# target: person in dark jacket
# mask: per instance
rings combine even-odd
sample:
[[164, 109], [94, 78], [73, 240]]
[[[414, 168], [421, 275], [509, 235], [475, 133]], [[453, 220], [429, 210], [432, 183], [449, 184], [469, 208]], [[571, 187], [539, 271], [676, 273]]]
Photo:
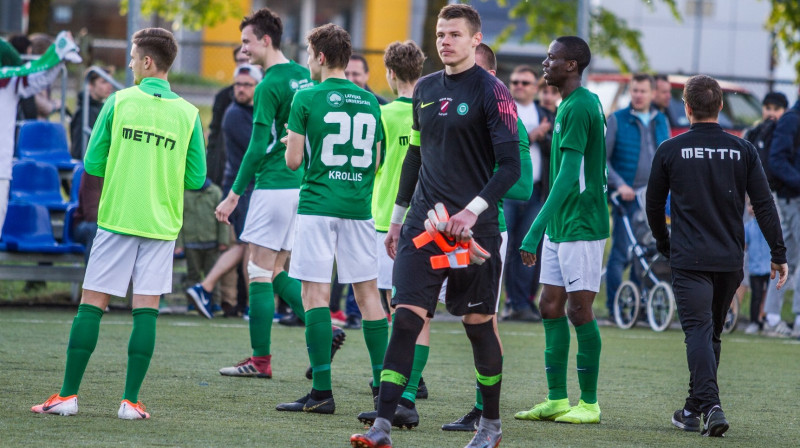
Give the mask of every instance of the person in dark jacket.
[[[222, 186], [225, 165], [226, 163], [226, 151], [225, 142], [222, 131], [222, 126], [223, 118], [227, 109], [234, 101], [234, 85], [232, 84], [220, 90], [215, 96], [212, 108], [212, 118], [208, 127], [209, 131], [207, 142], [207, 169], [208, 177], [217, 185]], [[248, 55], [241, 53], [241, 45], [233, 49], [234, 60], [237, 66], [249, 63]]]
[[[770, 247], [772, 276], [779, 275], [778, 289], [785, 283], [788, 269], [779, 218], [757, 151], [749, 142], [724, 132], [718, 123], [718, 115], [722, 107], [722, 91], [716, 80], [703, 74], [688, 79], [683, 94], [686, 114], [691, 124], [690, 130], [661, 144], [655, 154], [647, 188], [646, 203], [647, 218], [660, 252], [670, 259], [673, 289], [679, 317], [684, 332], [689, 373], [689, 393], [684, 406], [672, 415], [672, 424], [686, 431], [702, 431], [702, 435], [720, 437], [730, 428], [720, 404], [717, 374], [721, 349], [720, 337], [728, 309], [743, 276], [744, 224], [745, 194], [749, 195], [756, 219]], [[670, 193], [671, 236], [665, 219], [665, 206]]]
[[[113, 91], [113, 85], [95, 72], [88, 72], [88, 89], [78, 94], [77, 108], [70, 125], [71, 143], [71, 148], [70, 152], [73, 158], [81, 160], [83, 159], [84, 148], [88, 145], [90, 135], [86, 133], [85, 138], [82, 138], [82, 130], [87, 126], [92, 129], [102, 108], [105, 101]], [[83, 97], [88, 94], [89, 96], [89, 108], [88, 121], [84, 123], [83, 118], [84, 114], [83, 105]], [[107, 74], [112, 75], [114, 70], [112, 66], [101, 69]]]
[[[623, 222], [623, 212], [630, 220], [639, 208], [636, 199], [636, 191], [644, 187], [647, 183], [654, 154], [658, 146], [669, 137], [670, 131], [666, 117], [652, 105], [656, 84], [654, 78], [648, 74], [635, 74], [631, 80], [629, 90], [631, 97], [631, 106], [619, 110], [610, 115], [607, 121], [606, 146], [608, 161], [608, 182], [609, 190], [618, 193], [622, 210], [615, 208], [612, 212], [613, 227], [612, 234], [612, 245], [606, 268], [607, 309], [610, 317], [613, 316], [613, 305], [617, 290], [622, 282], [624, 269], [630, 264], [629, 241]], [[631, 281], [638, 285], [638, 270], [633, 267], [630, 275]]]
[[777, 202], [783, 229], [786, 236], [787, 257], [794, 264], [791, 275], [794, 280], [789, 284], [795, 290], [791, 312], [795, 315], [794, 327], [791, 331], [788, 325], [781, 318], [784, 294], [770, 287], [766, 296], [764, 310], [766, 314], [766, 320], [763, 330], [764, 336], [800, 338], [800, 279], [795, 265], [800, 258], [800, 158], [797, 153], [800, 148], [800, 100], [799, 100], [778, 119], [773, 132], [768, 159], [769, 172], [775, 182]]

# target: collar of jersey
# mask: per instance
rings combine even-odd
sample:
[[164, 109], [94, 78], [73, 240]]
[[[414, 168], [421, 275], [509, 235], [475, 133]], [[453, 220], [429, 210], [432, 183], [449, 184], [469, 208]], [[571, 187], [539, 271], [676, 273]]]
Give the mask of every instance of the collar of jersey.
[[143, 79], [138, 86], [144, 93], [151, 94], [160, 93], [164, 99], [174, 99], [179, 96], [171, 91], [169, 82], [165, 80], [157, 78], [148, 77]]
[[405, 97], [399, 97], [394, 100], [395, 101], [400, 102], [407, 103], [411, 104], [413, 102], [411, 98]]
[[711, 122], [698, 122], [700, 123], [695, 123], [690, 126], [691, 131], [692, 130], [703, 130], [714, 129], [718, 128], [721, 129], [721, 127], [719, 123]]

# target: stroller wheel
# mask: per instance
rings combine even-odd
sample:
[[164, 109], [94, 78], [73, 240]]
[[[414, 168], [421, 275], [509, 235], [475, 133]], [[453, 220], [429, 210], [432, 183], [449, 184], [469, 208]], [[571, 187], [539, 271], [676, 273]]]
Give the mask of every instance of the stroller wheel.
[[669, 283], [660, 280], [651, 290], [648, 297], [646, 307], [647, 316], [649, 324], [654, 331], [659, 332], [663, 331], [668, 328], [672, 321], [676, 306], [672, 289]]
[[638, 317], [640, 309], [640, 293], [638, 287], [630, 281], [626, 281], [621, 284], [616, 293], [614, 300], [614, 318], [617, 325], [622, 329], [628, 329], [634, 326]]
[[722, 332], [726, 334], [731, 333], [735, 330], [738, 320], [739, 310], [739, 306], [738, 297], [734, 296], [731, 305], [726, 316], [725, 322], [723, 324], [723, 328]]

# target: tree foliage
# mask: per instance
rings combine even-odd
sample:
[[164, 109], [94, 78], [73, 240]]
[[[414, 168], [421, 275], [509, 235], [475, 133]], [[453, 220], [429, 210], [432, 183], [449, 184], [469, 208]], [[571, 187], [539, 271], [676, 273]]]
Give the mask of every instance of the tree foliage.
[[[207, 26], [214, 26], [229, 18], [243, 15], [238, 2], [227, 0], [141, 0], [141, 15], [146, 16], [155, 14], [168, 21], [174, 21], [181, 26], [194, 30]], [[127, 14], [129, 0], [121, 0], [121, 14]]]
[[[593, 53], [609, 57], [622, 71], [630, 71], [632, 66], [639, 70], [646, 70], [649, 66], [648, 58], [641, 45], [641, 32], [629, 27], [626, 21], [602, 6], [592, 7], [590, 12], [589, 25], [590, 38], [589, 43]], [[573, 35], [577, 34], [577, 22], [578, 0], [526, 0], [522, 1], [496, 0], [501, 7], [509, 7], [509, 19], [524, 19], [526, 26], [522, 41], [546, 44], [551, 42], [554, 36]], [[659, 0], [669, 7], [672, 14], [677, 20], [682, 20], [677, 8], [676, 0]], [[517, 30], [513, 24], [504, 30], [498, 38], [500, 42], [506, 40]], [[641, 0], [650, 10], [654, 10], [655, 5], [653, 0]]]
[[789, 59], [796, 58], [795, 65], [796, 79], [800, 82], [800, 3], [796, 0], [770, 0], [772, 8], [765, 25], [767, 29], [775, 33], [776, 38], [784, 47], [787, 53]]

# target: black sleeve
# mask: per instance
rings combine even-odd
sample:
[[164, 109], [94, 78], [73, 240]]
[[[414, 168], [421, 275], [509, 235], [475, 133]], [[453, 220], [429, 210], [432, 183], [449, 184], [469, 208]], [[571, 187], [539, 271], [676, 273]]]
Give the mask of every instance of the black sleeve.
[[747, 191], [756, 219], [765, 239], [769, 243], [771, 254], [771, 262], [778, 264], [783, 264], [787, 262], [784, 242], [779, 218], [760, 159], [755, 148], [751, 146], [751, 150], [747, 152], [749, 154], [748, 167]]
[[646, 196], [646, 213], [648, 222], [654, 237], [658, 241], [666, 241], [669, 237], [665, 213], [666, 202], [669, 192], [669, 179], [662, 160], [664, 151], [662, 144], [655, 153], [648, 182]]
[[519, 179], [521, 170], [519, 152], [519, 141], [510, 141], [494, 145], [495, 158], [497, 163], [497, 169], [486, 185], [478, 195], [489, 204], [496, 204], [517, 181]]
[[396, 204], [403, 207], [408, 207], [416, 187], [422, 162], [419, 146], [409, 145], [402, 167], [399, 182], [399, 188], [395, 203]]
[[[79, 107], [76, 111], [70, 124], [71, 144], [71, 156], [76, 159], [82, 159], [81, 135], [82, 129], [82, 108]], [[87, 141], [88, 143], [88, 136]]]

